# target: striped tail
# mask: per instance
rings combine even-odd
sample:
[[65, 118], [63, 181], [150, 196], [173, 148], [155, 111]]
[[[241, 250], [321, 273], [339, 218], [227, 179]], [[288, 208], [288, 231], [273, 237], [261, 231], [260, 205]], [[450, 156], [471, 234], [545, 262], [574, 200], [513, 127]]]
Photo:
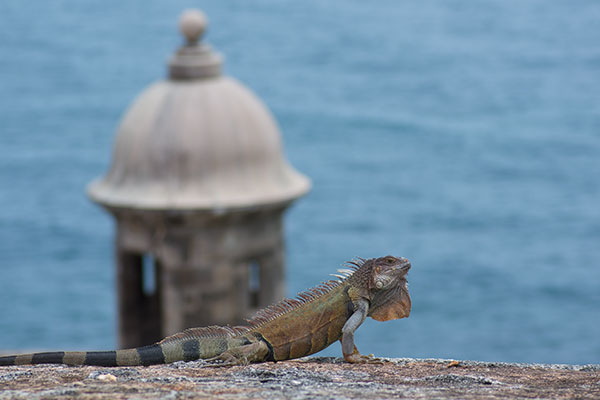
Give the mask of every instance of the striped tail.
[[168, 337], [157, 343], [139, 348], [108, 351], [68, 352], [61, 351], [15, 355], [0, 357], [0, 366], [26, 365], [37, 364], [63, 364], [76, 366], [86, 365], [110, 367], [123, 366], [144, 366], [169, 363], [180, 361], [189, 361], [214, 357], [219, 355], [230, 348], [247, 342], [243, 335], [249, 329], [245, 327], [208, 327], [206, 328], [193, 328]]
[[39, 364], [63, 364], [76, 366], [79, 365], [87, 365], [111, 367], [118, 366], [130, 366], [160, 364], [165, 362], [161, 345], [155, 344], [134, 349], [130, 349], [111, 351], [69, 352], [62, 351], [37, 353], [0, 357], [0, 366]]

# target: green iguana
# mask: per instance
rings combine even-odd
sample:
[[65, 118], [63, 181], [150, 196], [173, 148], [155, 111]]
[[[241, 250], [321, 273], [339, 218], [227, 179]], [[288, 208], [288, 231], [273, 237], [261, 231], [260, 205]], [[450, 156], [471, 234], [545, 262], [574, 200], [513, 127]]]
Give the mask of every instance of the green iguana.
[[143, 366], [201, 359], [207, 359], [229, 365], [242, 365], [257, 362], [289, 360], [313, 354], [340, 340], [345, 361], [353, 363], [371, 362], [377, 359], [360, 354], [354, 344], [354, 333], [367, 316], [379, 321], [384, 321], [408, 317], [411, 309], [411, 301], [407, 287], [406, 275], [412, 264], [406, 259], [388, 256], [380, 258], [347, 262], [351, 269], [341, 270], [336, 280], [330, 280], [297, 295], [296, 299], [286, 299], [262, 310], [244, 326], [191, 328], [168, 337], [157, 343], [139, 348], [110, 351], [70, 352], [48, 352], [0, 357], [0, 366], [51, 363], [72, 365], [121, 366]]

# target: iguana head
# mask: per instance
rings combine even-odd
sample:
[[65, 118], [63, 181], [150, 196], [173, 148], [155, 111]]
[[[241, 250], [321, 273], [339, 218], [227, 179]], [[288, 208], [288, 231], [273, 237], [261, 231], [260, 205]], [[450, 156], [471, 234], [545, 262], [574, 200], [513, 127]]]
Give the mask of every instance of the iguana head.
[[406, 259], [389, 256], [379, 258], [366, 261], [371, 263], [369, 284], [370, 306], [368, 315], [374, 319], [380, 321], [384, 321], [401, 318], [408, 317], [411, 310], [411, 301], [407, 285], [406, 275], [412, 264]]

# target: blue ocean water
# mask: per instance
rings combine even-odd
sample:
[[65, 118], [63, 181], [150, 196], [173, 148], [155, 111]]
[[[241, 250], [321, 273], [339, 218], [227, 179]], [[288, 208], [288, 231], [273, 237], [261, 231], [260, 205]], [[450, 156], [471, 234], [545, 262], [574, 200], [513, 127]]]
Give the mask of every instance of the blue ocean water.
[[[368, 320], [356, 335], [360, 351], [394, 357], [437, 357], [518, 362], [600, 363], [600, 45], [600, 3], [592, 0], [561, 2], [507, 0], [398, 2], [322, 1], [182, 1], [82, 2], [74, 0], [25, 3], [18, 0], [2, 0], [0, 8], [0, 349], [104, 349], [116, 346], [112, 220], [84, 196], [85, 185], [108, 169], [114, 131], [125, 108], [146, 85], [165, 76], [165, 61], [181, 42], [175, 23], [182, 9], [202, 7], [211, 20], [207, 40], [226, 56], [226, 72], [244, 82], [267, 103], [280, 123], [289, 161], [313, 180], [313, 191], [295, 205], [286, 218], [289, 295], [326, 279], [345, 261], [356, 256], [402, 255], [414, 262], [409, 277], [414, 309], [409, 319], [382, 323]], [[340, 355], [338, 344], [323, 353]]]

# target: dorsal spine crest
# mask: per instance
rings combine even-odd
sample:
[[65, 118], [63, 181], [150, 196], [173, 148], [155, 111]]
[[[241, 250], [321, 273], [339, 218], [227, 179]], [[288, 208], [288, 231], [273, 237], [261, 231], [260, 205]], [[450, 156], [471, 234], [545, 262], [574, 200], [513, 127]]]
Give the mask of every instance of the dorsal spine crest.
[[346, 282], [355, 275], [356, 272], [361, 268], [365, 261], [363, 258], [359, 258], [347, 262], [346, 265], [349, 269], [339, 271], [343, 275], [336, 275], [337, 279], [324, 282], [312, 288], [299, 293], [295, 298], [285, 299], [260, 311], [252, 318], [248, 320], [250, 328], [257, 328], [279, 317], [284, 314], [294, 310], [320, 298]]

